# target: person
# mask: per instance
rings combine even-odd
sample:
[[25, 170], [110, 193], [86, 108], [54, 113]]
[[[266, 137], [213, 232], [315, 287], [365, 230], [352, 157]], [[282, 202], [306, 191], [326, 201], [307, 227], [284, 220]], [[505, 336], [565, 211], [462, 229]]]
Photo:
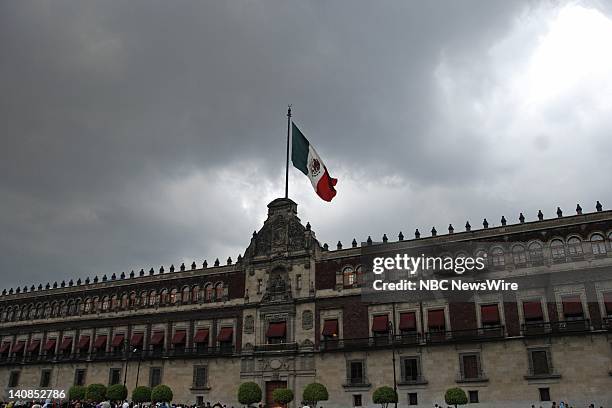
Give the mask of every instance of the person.
[[129, 404], [127, 400], [125, 400], [122, 405], [122, 408], [129, 408], [130, 405]]

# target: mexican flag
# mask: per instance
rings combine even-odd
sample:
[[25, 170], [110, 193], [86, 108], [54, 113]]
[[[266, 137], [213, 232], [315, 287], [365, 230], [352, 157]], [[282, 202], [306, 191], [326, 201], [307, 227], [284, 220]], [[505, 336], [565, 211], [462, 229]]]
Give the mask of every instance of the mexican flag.
[[338, 180], [331, 177], [321, 159], [313, 147], [301, 132], [296, 125], [292, 122], [292, 161], [293, 165], [307, 176], [310, 180], [317, 194], [324, 200], [330, 202], [336, 194], [335, 186]]

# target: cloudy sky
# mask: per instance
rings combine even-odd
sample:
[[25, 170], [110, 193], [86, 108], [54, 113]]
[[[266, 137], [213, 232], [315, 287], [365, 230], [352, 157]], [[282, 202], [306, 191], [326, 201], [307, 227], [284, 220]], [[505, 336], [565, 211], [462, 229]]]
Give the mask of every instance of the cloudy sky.
[[561, 1], [297, 1], [275, 0], [213, 1], [47, 1], [9, 0], [0, 2], [0, 269], [5, 287], [104, 274], [237, 256], [248, 245], [251, 232], [262, 225], [268, 202], [283, 194], [286, 105], [294, 105], [294, 119], [339, 180], [337, 198], [329, 205], [316, 197], [307, 178], [292, 167], [290, 195], [298, 203], [301, 220], [310, 222], [322, 242], [379, 239], [382, 234], [412, 236], [414, 229], [445, 231], [450, 222], [460, 231], [467, 220], [478, 226], [486, 216], [494, 226], [502, 215], [514, 222], [520, 211], [533, 220], [539, 208], [550, 218], [558, 205], [570, 214], [578, 203], [591, 212], [597, 199], [612, 208], [612, 159], [612, 6], [604, 1], [565, 2]]

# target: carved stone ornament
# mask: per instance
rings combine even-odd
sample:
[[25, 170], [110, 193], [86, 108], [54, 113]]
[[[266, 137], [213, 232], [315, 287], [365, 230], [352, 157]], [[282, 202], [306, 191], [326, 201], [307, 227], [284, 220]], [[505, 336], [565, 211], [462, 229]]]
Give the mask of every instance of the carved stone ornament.
[[244, 321], [244, 332], [247, 334], [252, 334], [254, 331], [254, 317], [251, 315], [246, 315]]
[[302, 329], [305, 330], [311, 330], [313, 327], [313, 315], [312, 311], [308, 310], [305, 310], [302, 314]]

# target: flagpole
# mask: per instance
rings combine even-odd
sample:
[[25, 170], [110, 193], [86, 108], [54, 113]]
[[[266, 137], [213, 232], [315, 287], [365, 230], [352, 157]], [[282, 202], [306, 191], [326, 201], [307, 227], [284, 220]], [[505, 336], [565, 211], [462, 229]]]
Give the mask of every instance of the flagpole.
[[289, 161], [289, 154], [290, 132], [290, 125], [292, 113], [291, 112], [291, 105], [288, 105], [287, 120], [287, 135], [286, 156], [286, 171], [285, 192], [285, 198], [288, 198], [288, 191]]

